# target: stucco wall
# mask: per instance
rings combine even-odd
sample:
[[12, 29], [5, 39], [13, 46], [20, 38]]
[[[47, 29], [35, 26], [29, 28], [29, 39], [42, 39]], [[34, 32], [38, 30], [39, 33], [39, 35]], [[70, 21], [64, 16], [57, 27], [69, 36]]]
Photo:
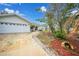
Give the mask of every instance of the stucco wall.
[[4, 22], [15, 23], [28, 24], [27, 22], [22, 19], [21, 19], [15, 15], [11, 16], [0, 16], [0, 22]]

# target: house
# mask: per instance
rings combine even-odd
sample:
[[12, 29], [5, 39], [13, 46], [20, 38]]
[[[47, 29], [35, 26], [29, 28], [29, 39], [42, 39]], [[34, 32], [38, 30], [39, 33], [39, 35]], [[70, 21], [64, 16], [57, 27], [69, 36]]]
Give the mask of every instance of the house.
[[25, 19], [18, 15], [13, 13], [0, 13], [0, 33], [17, 33], [26, 32], [30, 32], [30, 22], [29, 22]]
[[49, 26], [46, 24], [41, 24], [43, 25], [39, 25], [38, 28], [39, 31], [49, 31]]
[[46, 24], [41, 24], [31, 23], [31, 29], [32, 33], [34, 31], [45, 31], [45, 30], [49, 31], [49, 26]]

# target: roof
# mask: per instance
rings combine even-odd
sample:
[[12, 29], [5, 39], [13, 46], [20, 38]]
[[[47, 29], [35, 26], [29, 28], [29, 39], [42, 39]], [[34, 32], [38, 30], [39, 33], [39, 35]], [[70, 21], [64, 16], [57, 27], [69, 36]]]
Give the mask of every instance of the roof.
[[28, 24], [38, 26], [47, 26], [47, 24], [40, 25], [35, 23], [33, 23], [29, 21], [25, 18], [19, 15], [20, 14], [10, 13], [3, 13], [5, 14], [0, 14], [0, 17], [4, 16], [2, 17], [7, 16], [16, 16], [25, 21], [26, 22], [28, 22]]
[[0, 14], [0, 17], [5, 16], [16, 16], [25, 21], [26, 23], [27, 21], [30, 25], [32, 23], [30, 22], [26, 19], [18, 14], [13, 13], [9, 13], [7, 14]]

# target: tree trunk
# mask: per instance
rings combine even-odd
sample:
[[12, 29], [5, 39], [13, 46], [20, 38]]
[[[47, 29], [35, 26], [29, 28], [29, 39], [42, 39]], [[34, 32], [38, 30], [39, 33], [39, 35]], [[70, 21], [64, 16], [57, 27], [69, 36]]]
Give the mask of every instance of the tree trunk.
[[48, 18], [48, 24], [50, 29], [52, 33], [53, 36], [54, 31], [55, 31], [52, 23], [52, 19]]

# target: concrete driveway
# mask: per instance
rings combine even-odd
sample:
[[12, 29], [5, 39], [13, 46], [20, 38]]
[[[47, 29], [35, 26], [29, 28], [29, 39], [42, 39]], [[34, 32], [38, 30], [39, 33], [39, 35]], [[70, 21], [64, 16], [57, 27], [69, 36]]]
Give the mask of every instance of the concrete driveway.
[[[39, 34], [39, 32], [33, 32], [27, 35], [25, 34], [18, 36], [18, 41], [17, 41], [18, 46], [16, 47], [15, 49], [10, 49], [9, 51], [6, 52], [0, 53], [0, 55], [8, 55], [11, 56], [12, 55], [12, 56], [46, 56], [48, 54], [44, 51], [44, 49], [42, 49], [42, 47], [37, 42], [34, 41], [33, 37], [31, 36], [38, 35]], [[19, 47], [18, 47], [19, 46]], [[18, 48], [17, 47], [18, 47]]]

